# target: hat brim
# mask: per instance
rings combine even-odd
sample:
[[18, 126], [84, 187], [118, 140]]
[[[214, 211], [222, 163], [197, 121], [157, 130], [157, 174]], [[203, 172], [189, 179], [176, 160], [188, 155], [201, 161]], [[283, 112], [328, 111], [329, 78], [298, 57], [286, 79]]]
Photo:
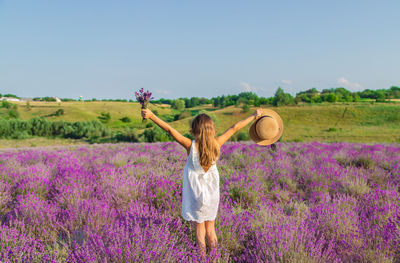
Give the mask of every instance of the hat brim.
[[251, 139], [256, 143], [263, 146], [271, 145], [272, 144], [279, 140], [279, 139], [282, 135], [283, 131], [283, 122], [279, 114], [272, 110], [268, 109], [263, 109], [263, 114], [260, 118], [264, 116], [270, 116], [274, 118], [277, 121], [279, 129], [279, 133], [273, 138], [266, 140], [260, 139], [257, 134], [256, 131], [256, 124], [258, 119], [254, 121], [249, 130], [249, 134]]

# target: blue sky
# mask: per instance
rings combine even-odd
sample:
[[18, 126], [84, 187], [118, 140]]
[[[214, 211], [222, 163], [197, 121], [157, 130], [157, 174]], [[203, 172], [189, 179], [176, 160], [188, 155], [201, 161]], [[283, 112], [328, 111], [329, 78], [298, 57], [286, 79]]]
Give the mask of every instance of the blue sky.
[[0, 0], [0, 93], [12, 93], [26, 97], [47, 96], [97, 98], [133, 98], [133, 92], [142, 87], [153, 92], [156, 98], [198, 97], [209, 97], [252, 91], [261, 96], [272, 96], [279, 85], [293, 95], [299, 91], [314, 87], [320, 90], [340, 86], [353, 90], [388, 88], [393, 85], [400, 86], [400, 36], [399, 1], [323, 1], [106, 1]]

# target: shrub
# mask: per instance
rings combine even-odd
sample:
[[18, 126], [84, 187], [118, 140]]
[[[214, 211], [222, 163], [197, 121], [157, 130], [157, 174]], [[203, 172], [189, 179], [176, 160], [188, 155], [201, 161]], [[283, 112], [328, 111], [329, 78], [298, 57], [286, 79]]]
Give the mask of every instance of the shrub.
[[121, 121], [125, 123], [127, 123], [131, 122], [131, 118], [130, 118], [126, 116], [123, 117], [119, 119], [121, 120]]
[[116, 141], [131, 142], [138, 142], [138, 136], [136, 130], [137, 129], [127, 128], [122, 131], [117, 132], [113, 137]]
[[[93, 136], [101, 137], [105, 137], [110, 134], [109, 130], [100, 122], [95, 120], [86, 122], [66, 122], [62, 121], [52, 122], [44, 118], [33, 118], [29, 120], [8, 119], [10, 120], [0, 119], [0, 138], [11, 138], [16, 133], [25, 133], [30, 136], [61, 136], [59, 137], [78, 139], [85, 138], [89, 138]], [[20, 138], [22, 135], [18, 135]]]
[[64, 114], [64, 109], [61, 109], [61, 108], [57, 110], [54, 115], [57, 116], [65, 115]]
[[13, 109], [9, 110], [8, 114], [9, 118], [15, 118], [15, 119], [19, 117], [19, 112], [17, 110]]
[[145, 142], [162, 142], [173, 141], [173, 138], [167, 133], [159, 127], [157, 126], [153, 127], [155, 128], [146, 129], [143, 133], [142, 135], [144, 138]]
[[2, 107], [5, 108], [10, 109], [11, 108], [13, 104], [7, 101], [2, 101]]
[[105, 113], [107, 112], [102, 112], [100, 116], [97, 117], [100, 121], [104, 123], [108, 123], [110, 121], [111, 117], [110, 113], [109, 112]]
[[192, 140], [194, 139], [194, 136], [190, 133], [185, 133], [184, 136]]
[[244, 104], [242, 107], [242, 112], [247, 113], [245, 112], [249, 112], [250, 108], [251, 107], [247, 104]]

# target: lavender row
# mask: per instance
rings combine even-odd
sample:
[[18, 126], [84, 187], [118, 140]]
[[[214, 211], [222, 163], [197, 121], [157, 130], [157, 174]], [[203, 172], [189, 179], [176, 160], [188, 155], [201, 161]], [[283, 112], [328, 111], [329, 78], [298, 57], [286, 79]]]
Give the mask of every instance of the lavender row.
[[398, 262], [400, 258], [400, 147], [396, 145], [370, 145], [339, 143], [328, 144], [314, 143], [280, 143], [276, 150], [247, 143], [229, 143], [222, 147], [219, 163], [221, 198], [216, 224], [219, 246], [204, 260], [197, 251], [193, 226], [181, 218], [182, 171], [186, 160], [186, 152], [176, 143], [153, 143], [149, 144], [116, 144], [82, 147], [38, 148], [0, 153], [0, 262], [136, 262], [257, 262]]

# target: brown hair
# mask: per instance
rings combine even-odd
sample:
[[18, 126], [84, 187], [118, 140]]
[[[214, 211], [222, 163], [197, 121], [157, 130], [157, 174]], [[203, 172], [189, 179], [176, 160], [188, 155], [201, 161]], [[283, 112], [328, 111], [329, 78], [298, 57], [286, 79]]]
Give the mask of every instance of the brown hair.
[[213, 121], [209, 115], [203, 113], [196, 116], [193, 120], [191, 124], [191, 129], [190, 131], [194, 138], [197, 143], [197, 146], [200, 157], [200, 162], [201, 166], [208, 167], [212, 165], [213, 161], [217, 161], [219, 154], [219, 146], [215, 138], [216, 132], [215, 126]]

